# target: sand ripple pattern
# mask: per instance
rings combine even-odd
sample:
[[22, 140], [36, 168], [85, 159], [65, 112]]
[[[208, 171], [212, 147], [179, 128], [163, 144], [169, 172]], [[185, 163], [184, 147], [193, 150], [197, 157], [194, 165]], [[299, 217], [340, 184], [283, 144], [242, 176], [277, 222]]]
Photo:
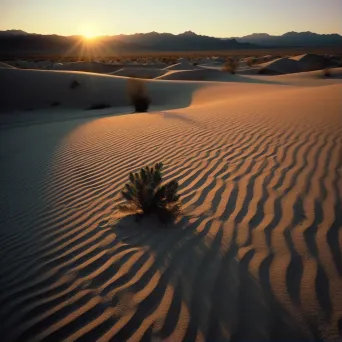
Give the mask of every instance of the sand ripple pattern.
[[[1, 158], [0, 301], [0, 332], [2, 341], [296, 341], [341, 339], [342, 319], [342, 113], [338, 98], [342, 90], [340, 85], [320, 88], [283, 90], [276, 101], [267, 101], [267, 95], [176, 111], [76, 121], [9, 129], [1, 132]], [[163, 229], [152, 218], [139, 226], [131, 218], [119, 217], [115, 211], [120, 189], [126, 181], [128, 172], [158, 161], [164, 161], [166, 179], [177, 178], [180, 183], [185, 215], [175, 226]]]

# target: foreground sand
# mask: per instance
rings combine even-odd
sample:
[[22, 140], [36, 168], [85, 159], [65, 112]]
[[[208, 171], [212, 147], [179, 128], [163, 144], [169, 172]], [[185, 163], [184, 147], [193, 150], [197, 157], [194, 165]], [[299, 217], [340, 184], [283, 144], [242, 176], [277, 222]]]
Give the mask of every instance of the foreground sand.
[[[0, 212], [0, 334], [3, 341], [278, 341], [331, 340], [341, 338], [342, 322], [342, 122], [341, 83], [322, 80], [303, 81], [283, 76], [270, 82], [209, 84], [184, 83], [182, 89], [188, 99], [180, 99], [179, 109], [156, 111], [145, 114], [130, 114], [69, 120], [74, 109], [58, 112], [59, 120], [47, 124], [39, 115], [34, 123], [28, 119], [34, 112], [26, 112], [26, 123], [12, 125], [7, 121], [0, 133]], [[185, 215], [174, 226], [164, 227], [152, 218], [139, 223], [116, 212], [115, 207], [120, 199], [119, 193], [130, 171], [160, 161], [165, 163], [165, 178], [179, 180]], [[181, 93], [172, 81], [153, 81], [148, 89], [170, 89], [169, 97], [175, 107]], [[7, 100], [7, 109], [16, 105]]]

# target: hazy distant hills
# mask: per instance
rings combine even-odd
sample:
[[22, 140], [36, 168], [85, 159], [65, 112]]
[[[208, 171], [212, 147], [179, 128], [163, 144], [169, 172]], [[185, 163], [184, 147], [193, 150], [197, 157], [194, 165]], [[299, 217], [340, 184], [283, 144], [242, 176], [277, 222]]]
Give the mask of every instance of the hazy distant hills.
[[333, 47], [338, 46], [342, 47], [342, 36], [337, 34], [320, 34], [309, 32], [289, 32], [279, 36], [270, 35], [266, 33], [256, 33], [242, 37], [235, 38], [238, 42], [243, 43], [248, 43], [270, 47]]
[[107, 54], [141, 52], [193, 51], [220, 51], [234, 49], [248, 49], [268, 47], [307, 47], [342, 46], [342, 36], [336, 34], [324, 35], [308, 32], [290, 32], [280, 36], [272, 36], [265, 33], [253, 34], [245, 37], [225, 38], [226, 39], [199, 35], [191, 31], [176, 35], [168, 33], [161, 33], [153, 32], [149, 33], [128, 35], [106, 36], [99, 37], [89, 44], [85, 44], [85, 40], [79, 36], [74, 36], [44, 35], [28, 33], [20, 30], [8, 30], [6, 31], [0, 31], [0, 54], [5, 55], [28, 54], [63, 54], [74, 55], [86, 54], [90, 51], [99, 54]]

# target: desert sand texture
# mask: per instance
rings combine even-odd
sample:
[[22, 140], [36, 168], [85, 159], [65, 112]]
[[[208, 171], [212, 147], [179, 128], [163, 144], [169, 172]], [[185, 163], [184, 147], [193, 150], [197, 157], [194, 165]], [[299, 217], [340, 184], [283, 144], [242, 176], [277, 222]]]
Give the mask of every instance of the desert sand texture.
[[[291, 74], [271, 76], [250, 73], [233, 75], [209, 68], [189, 66], [184, 62], [172, 68], [151, 69], [151, 78], [144, 81], [152, 102], [148, 113], [134, 113], [127, 97], [127, 83], [132, 70], [128, 67], [110, 75], [68, 70], [23, 70], [0, 66], [0, 83], [0, 335], [2, 341], [337, 341], [342, 338], [342, 73], [340, 68], [331, 69], [330, 77], [323, 76], [322, 70], [292, 73], [302, 58], [273, 62]], [[129, 172], [163, 161], [165, 181], [176, 179], [179, 183], [183, 214], [174, 223], [164, 224], [152, 216], [139, 221], [117, 210], [117, 205], [123, 202], [120, 192], [127, 180]]]

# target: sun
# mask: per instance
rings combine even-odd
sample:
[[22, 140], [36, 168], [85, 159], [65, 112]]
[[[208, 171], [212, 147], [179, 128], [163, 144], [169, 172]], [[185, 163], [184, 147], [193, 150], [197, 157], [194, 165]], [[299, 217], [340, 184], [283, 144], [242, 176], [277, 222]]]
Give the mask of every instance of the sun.
[[97, 34], [91, 31], [89, 31], [84, 33], [83, 32], [83, 37], [87, 40], [92, 40], [96, 38], [97, 36]]

